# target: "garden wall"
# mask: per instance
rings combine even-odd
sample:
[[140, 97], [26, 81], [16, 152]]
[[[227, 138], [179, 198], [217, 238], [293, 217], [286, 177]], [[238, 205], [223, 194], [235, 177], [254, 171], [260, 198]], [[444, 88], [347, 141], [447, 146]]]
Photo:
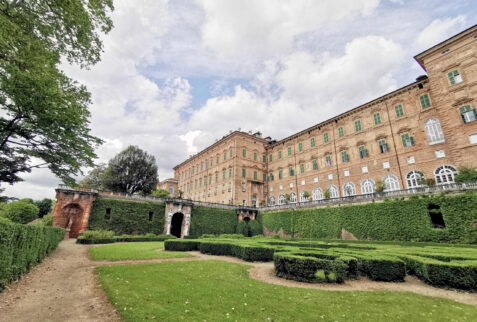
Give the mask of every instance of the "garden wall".
[[30, 268], [42, 260], [49, 253], [56, 248], [59, 242], [64, 238], [65, 230], [61, 228], [20, 224], [4, 222], [0, 222], [0, 290], [2, 290], [6, 285], [15, 280], [21, 275], [29, 271]]
[[[359, 239], [385, 240], [447, 242], [462, 243], [477, 243], [477, 193], [467, 193], [459, 196], [432, 196], [412, 197], [407, 200], [387, 200], [383, 202], [359, 205], [300, 210], [290, 210], [262, 213], [262, 221], [265, 229], [276, 233], [282, 229], [284, 233], [295, 237], [310, 238], [339, 239], [341, 229], [345, 229]], [[446, 228], [435, 228], [431, 221], [431, 215], [434, 219], [442, 215]]]
[[204, 234], [232, 234], [236, 232], [236, 227], [238, 221], [236, 211], [232, 209], [217, 209], [202, 207], [193, 207], [192, 210], [189, 236], [192, 238], [197, 238]]

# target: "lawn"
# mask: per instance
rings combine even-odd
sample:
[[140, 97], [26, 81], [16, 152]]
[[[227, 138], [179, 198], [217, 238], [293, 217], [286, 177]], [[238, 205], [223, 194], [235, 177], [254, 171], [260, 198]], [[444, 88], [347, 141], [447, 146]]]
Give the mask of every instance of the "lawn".
[[142, 321], [146, 320], [169, 321], [185, 320], [190, 321], [368, 321], [474, 321], [477, 314], [477, 307], [439, 298], [427, 297], [410, 293], [377, 291], [369, 292], [346, 292], [328, 291], [294, 288], [272, 285], [250, 279], [247, 271], [250, 266], [217, 261], [194, 261], [190, 262], [175, 262], [97, 267], [100, 281], [111, 301], [124, 321]]
[[157, 259], [176, 258], [192, 257], [192, 255], [182, 252], [168, 252], [164, 251], [164, 242], [133, 242], [129, 243], [121, 243], [90, 247], [90, 255], [93, 260], [109, 260], [113, 261], [122, 260]]

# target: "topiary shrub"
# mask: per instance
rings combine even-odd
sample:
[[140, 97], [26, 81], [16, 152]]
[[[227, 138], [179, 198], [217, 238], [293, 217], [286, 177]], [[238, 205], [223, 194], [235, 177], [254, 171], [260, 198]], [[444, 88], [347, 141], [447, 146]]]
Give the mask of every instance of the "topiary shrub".
[[38, 217], [39, 210], [37, 206], [36, 206], [28, 200], [18, 200], [20, 201], [13, 202], [8, 204], [3, 208], [2, 215], [7, 218], [13, 222], [24, 224], [28, 223], [34, 220]]

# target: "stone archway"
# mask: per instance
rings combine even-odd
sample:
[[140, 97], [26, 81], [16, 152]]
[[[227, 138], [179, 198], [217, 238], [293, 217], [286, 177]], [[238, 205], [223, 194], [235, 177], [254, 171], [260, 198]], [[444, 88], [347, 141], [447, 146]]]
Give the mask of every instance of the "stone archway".
[[83, 208], [79, 205], [75, 203], [71, 203], [73, 204], [69, 204], [62, 208], [60, 219], [58, 223], [59, 226], [66, 229], [66, 236], [69, 238], [77, 238], [81, 231], [83, 212]]
[[178, 212], [173, 215], [171, 219], [171, 223], [170, 234], [176, 236], [177, 238], [181, 238], [182, 236], [182, 228], [183, 224], [184, 216], [183, 214]]

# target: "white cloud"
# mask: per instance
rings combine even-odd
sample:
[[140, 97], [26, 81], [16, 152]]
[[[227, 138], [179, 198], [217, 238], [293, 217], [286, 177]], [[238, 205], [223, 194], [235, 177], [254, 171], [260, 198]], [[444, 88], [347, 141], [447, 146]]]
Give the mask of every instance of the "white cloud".
[[467, 19], [465, 15], [460, 15], [454, 18], [436, 19], [434, 20], [417, 35], [416, 42], [421, 51], [422, 50], [429, 48], [445, 40], [455, 34], [463, 30], [465, 26]]

